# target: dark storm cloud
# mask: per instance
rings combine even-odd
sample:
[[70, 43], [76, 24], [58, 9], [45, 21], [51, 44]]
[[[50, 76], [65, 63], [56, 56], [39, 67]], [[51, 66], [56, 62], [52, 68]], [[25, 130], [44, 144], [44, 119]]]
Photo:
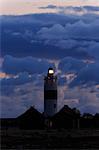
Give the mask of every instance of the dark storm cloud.
[[70, 57], [65, 57], [67, 58], [62, 59], [59, 64], [58, 68], [64, 73], [78, 73], [81, 69], [82, 71], [82, 67], [83, 69], [87, 64], [80, 60], [78, 60], [74, 58]]
[[89, 61], [89, 62], [81, 60], [76, 59], [71, 57], [67, 57], [63, 59], [59, 62], [58, 69], [64, 74], [72, 74], [70, 73], [74, 74], [74, 78], [73, 79], [68, 85], [69, 85], [69, 87], [81, 86], [82, 87], [84, 86], [89, 87], [94, 85], [98, 85], [99, 83], [99, 61], [93, 62]]
[[[13, 26], [13, 30], [15, 27], [15, 30], [17, 26], [16, 25], [18, 25], [22, 31], [22, 29], [23, 25], [26, 29], [27, 26], [27, 30], [29, 27], [31, 30], [31, 27], [34, 27], [34, 30], [32, 31], [36, 31], [35, 30], [40, 28], [41, 27], [46, 25], [47, 26], [48, 26], [62, 22], [61, 23], [63, 24], [68, 22], [72, 22], [71, 23], [76, 21], [80, 19], [80, 17], [75, 15], [68, 15], [70, 14], [66, 15], [62, 14], [48, 13], [46, 13], [42, 14], [30, 14], [26, 15], [14, 16], [0, 16], [0, 20], [2, 21], [2, 25], [5, 25], [6, 27], [10, 24], [11, 26], [8, 27], [12, 29], [12, 26], [15, 25], [14, 28]], [[95, 15], [93, 18], [92, 16], [90, 17], [94, 19]], [[96, 17], [97, 19], [97, 14]], [[84, 19], [83, 16], [82, 18]]]
[[90, 44], [89, 48], [86, 50], [97, 60], [99, 60], [99, 42], [92, 42], [92, 44]]
[[99, 11], [99, 7], [97, 6], [86, 6], [82, 7], [84, 8], [88, 11]]
[[52, 63], [47, 62], [49, 61], [42, 59], [44, 60], [40, 59], [37, 59], [32, 57], [18, 58], [16, 58], [8, 55], [4, 57], [3, 65], [2, 66], [3, 71], [8, 74], [17, 74], [23, 72], [27, 72], [31, 74], [39, 73], [43, 73], [46, 72], [46, 71], [50, 66], [54, 68], [55, 68], [54, 64]]
[[98, 37], [99, 33], [98, 34], [99, 28], [98, 29], [99, 20], [99, 16], [91, 14], [91, 15], [88, 14], [80, 16], [79, 15], [75, 15], [51, 14], [35, 14], [33, 15], [13, 16], [5, 16], [1, 17], [2, 19], [2, 39], [1, 43], [2, 43], [1, 47], [2, 51], [1, 52], [2, 56], [9, 54], [10, 55], [18, 57], [23, 57], [27, 56], [40, 57], [58, 59], [68, 56], [77, 57], [88, 57], [90, 55], [88, 50], [90, 46], [90, 41], [92, 47], [92, 41], [97, 42], [99, 41]]
[[96, 20], [96, 21], [89, 24], [90, 23], [84, 23], [83, 21], [79, 21], [73, 24], [70, 23], [66, 24], [66, 26], [65, 27], [60, 24], [56, 24], [54, 25], [50, 28], [42, 28], [38, 33], [39, 38], [44, 39], [51, 40], [55, 40], [60, 39], [58, 40], [67, 39], [82, 40], [88, 41], [92, 40], [99, 41], [99, 20]]
[[70, 87], [78, 86], [83, 85], [91, 86], [94, 85], [98, 85], [99, 83], [99, 62], [95, 63], [93, 63], [88, 65], [80, 71], [76, 78], [70, 83]]
[[[97, 50], [93, 51], [98, 44], [99, 40], [99, 21], [98, 19], [93, 22], [89, 23], [85, 23], [84, 21], [78, 21], [74, 23], [68, 23], [64, 26], [60, 24], [56, 24], [49, 28], [47, 27], [43, 27], [38, 33], [38, 38], [42, 40], [45, 40], [45, 43], [54, 45], [61, 48], [61, 49], [70, 50], [70, 52], [74, 51], [74, 56], [76, 53], [76, 56], [80, 54], [79, 53], [83, 56], [82, 52], [84, 52], [88, 59], [88, 55], [89, 53], [89, 57], [97, 57], [98, 52]], [[93, 52], [94, 51], [94, 55], [93, 53], [92, 55]]]

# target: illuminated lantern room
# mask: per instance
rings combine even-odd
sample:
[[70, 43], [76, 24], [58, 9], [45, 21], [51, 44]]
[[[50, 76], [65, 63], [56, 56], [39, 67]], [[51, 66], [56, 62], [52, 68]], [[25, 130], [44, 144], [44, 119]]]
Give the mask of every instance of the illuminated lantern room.
[[48, 71], [48, 76], [53, 76], [54, 74], [54, 72], [53, 68], [49, 68]]

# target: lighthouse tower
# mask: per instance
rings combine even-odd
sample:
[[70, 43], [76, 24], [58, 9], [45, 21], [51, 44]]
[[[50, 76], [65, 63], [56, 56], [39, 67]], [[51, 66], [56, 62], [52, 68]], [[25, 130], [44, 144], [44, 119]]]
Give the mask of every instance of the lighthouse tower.
[[57, 111], [57, 78], [54, 74], [54, 72], [53, 68], [49, 68], [48, 71], [47, 76], [45, 76], [44, 81], [44, 115], [47, 117], [53, 116]]

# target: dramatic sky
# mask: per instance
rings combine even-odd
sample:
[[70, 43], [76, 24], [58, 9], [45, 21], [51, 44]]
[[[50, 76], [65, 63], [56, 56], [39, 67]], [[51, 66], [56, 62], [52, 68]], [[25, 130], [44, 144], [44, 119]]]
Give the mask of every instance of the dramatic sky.
[[28, 109], [32, 105], [40, 111], [43, 112], [44, 97], [43, 92], [43, 79], [47, 72], [48, 67], [52, 66], [56, 70], [56, 74], [58, 77], [58, 110], [65, 104], [66, 104], [73, 108], [74, 107], [78, 108], [82, 112], [80, 113], [86, 112], [93, 113], [91, 114], [99, 113], [99, 1], [97, 0], [0, 0], [1, 8], [0, 16], [1, 26], [1, 44], [0, 51], [1, 49], [0, 65], [1, 99], [1, 117], [16, 117]]

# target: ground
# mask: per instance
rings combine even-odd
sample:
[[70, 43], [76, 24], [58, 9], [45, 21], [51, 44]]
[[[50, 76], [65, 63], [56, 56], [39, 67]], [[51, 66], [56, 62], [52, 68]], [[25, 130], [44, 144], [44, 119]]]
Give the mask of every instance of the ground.
[[99, 129], [97, 130], [91, 129], [77, 130], [71, 129], [73, 130], [63, 130], [65, 129], [57, 130], [22, 130], [15, 128], [10, 128], [8, 129], [3, 129], [0, 131], [1, 137], [1, 149], [5, 150], [8, 149], [18, 149], [16, 150], [29, 149], [67, 149], [88, 149], [95, 149], [99, 150]]

